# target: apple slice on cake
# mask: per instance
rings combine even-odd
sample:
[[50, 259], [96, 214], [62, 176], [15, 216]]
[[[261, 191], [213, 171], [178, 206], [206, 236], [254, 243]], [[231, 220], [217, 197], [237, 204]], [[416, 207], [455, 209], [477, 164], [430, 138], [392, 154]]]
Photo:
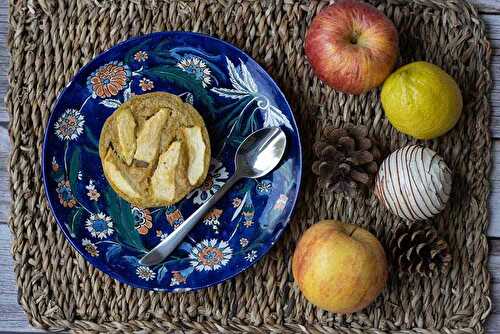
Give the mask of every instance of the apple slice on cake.
[[204, 173], [204, 161], [206, 146], [203, 140], [202, 132], [200, 127], [191, 127], [189, 128], [182, 128], [181, 131], [183, 135], [184, 142], [187, 146], [188, 162], [187, 177], [190, 184], [193, 185], [197, 184]]

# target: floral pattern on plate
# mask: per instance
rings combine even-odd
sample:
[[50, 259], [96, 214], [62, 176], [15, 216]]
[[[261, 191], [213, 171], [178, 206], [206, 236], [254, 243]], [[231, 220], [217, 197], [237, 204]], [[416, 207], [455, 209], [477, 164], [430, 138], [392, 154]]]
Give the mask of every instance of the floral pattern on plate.
[[[174, 32], [153, 34], [129, 40], [118, 45], [99, 56], [82, 69], [59, 97], [48, 125], [44, 146], [43, 171], [47, 194], [53, 214], [69, 241], [93, 265], [124, 283], [146, 289], [181, 292], [213, 285], [232, 277], [252, 265], [270, 249], [287, 225], [297, 196], [301, 171], [301, 150], [296, 126], [290, 109], [282, 94], [268, 75], [248, 56], [229, 44], [207, 36], [193, 33]], [[123, 103], [135, 95], [164, 90], [177, 95], [195, 107], [205, 119], [211, 139], [212, 157], [207, 178], [202, 185], [177, 204], [158, 208], [138, 208], [121, 199], [112, 189], [103, 175], [98, 153], [98, 138], [104, 121]], [[240, 181], [212, 209], [188, 236], [173, 254], [156, 266], [140, 266], [139, 259], [182, 223], [198, 206], [206, 202], [234, 174], [233, 157], [240, 142], [251, 132], [266, 126], [280, 126], [287, 134], [289, 141], [287, 154], [277, 169], [262, 179]]]
[[205, 271], [217, 270], [228, 264], [233, 252], [228, 243], [224, 241], [219, 241], [215, 238], [210, 240], [204, 240], [193, 247], [190, 252], [189, 257], [191, 259], [190, 264], [198, 271]]
[[208, 200], [214, 193], [218, 191], [229, 177], [229, 175], [222, 163], [214, 159], [212, 159], [208, 174], [201, 187], [200, 187], [187, 195], [187, 199], [193, 197], [193, 203], [198, 204], [202, 204]]

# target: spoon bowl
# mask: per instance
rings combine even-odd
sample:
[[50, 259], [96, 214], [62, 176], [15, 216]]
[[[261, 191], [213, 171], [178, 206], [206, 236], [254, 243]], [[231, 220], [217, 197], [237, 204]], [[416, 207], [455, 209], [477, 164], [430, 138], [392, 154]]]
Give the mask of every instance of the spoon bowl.
[[235, 157], [236, 174], [241, 177], [252, 178], [258, 178], [265, 175], [274, 169], [282, 158], [286, 148], [286, 134], [278, 127], [271, 127], [258, 130], [250, 135], [242, 142], [237, 150]]

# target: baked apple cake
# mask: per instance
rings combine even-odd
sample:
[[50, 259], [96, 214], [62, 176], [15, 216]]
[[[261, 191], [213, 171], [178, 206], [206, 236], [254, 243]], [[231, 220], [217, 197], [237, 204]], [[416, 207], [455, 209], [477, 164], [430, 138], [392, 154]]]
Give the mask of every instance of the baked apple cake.
[[178, 96], [161, 92], [156, 92], [142, 95], [134, 96], [120, 106], [106, 121], [101, 132], [99, 144], [99, 152], [105, 176], [113, 189], [123, 198], [134, 205], [145, 208], [175, 204], [195, 188], [201, 185], [206, 177], [210, 161], [210, 146], [209, 137], [203, 119], [193, 106], [182, 101]]

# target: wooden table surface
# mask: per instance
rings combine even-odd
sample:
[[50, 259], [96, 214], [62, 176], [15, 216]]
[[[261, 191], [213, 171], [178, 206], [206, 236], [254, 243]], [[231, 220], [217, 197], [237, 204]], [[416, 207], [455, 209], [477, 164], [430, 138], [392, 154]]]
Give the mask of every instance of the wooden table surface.
[[[488, 321], [487, 333], [500, 333], [500, 0], [472, 0], [486, 24], [493, 51], [491, 70], [495, 83], [491, 95], [492, 116], [491, 121], [491, 132], [494, 139], [493, 146], [493, 168], [491, 174], [491, 192], [489, 204], [490, 216], [490, 222], [488, 233], [490, 249], [489, 268], [492, 275], [491, 288], [491, 296], [493, 303], [493, 309]], [[0, 333], [22, 332], [22, 333], [39, 331], [29, 325], [26, 316], [17, 302], [17, 291], [13, 269], [12, 257], [10, 253], [10, 235], [8, 221], [11, 201], [9, 192], [8, 159], [10, 147], [8, 132], [8, 124], [9, 118], [4, 103], [0, 103], [0, 266]], [[0, 97], [5, 96], [8, 84], [7, 76], [9, 65], [9, 55], [5, 40], [8, 28], [8, 0], [0, 0]]]

